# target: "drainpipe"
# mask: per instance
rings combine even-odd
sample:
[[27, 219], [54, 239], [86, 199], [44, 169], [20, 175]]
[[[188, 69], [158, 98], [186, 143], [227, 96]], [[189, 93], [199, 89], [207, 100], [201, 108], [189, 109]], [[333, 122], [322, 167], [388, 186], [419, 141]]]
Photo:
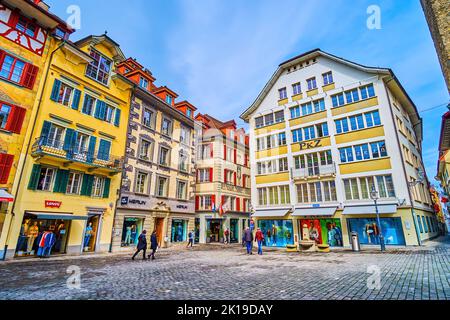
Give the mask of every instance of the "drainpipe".
[[[116, 204], [114, 212], [113, 221], [113, 231], [114, 229], [115, 222], [117, 218], [117, 209], [119, 205], [121, 200], [121, 196], [123, 185], [123, 179], [124, 179], [123, 175], [125, 172], [126, 157], [127, 153], [128, 133], [128, 129], [126, 133], [126, 138], [124, 154], [124, 160], [122, 164], [121, 173], [120, 185], [119, 190], [118, 197], [116, 200]], [[137, 86], [134, 84], [130, 93], [130, 108], [128, 120], [127, 124], [127, 128], [131, 120], [131, 110], [133, 94]], [[114, 231], [113, 233], [112, 231], [111, 238], [109, 249], [109, 253], [113, 252], [112, 251], [114, 235]]]
[[[414, 210], [414, 202], [411, 190], [410, 184], [408, 180], [407, 173], [404, 165], [405, 161], [402, 151], [401, 144], [397, 133], [396, 135], [396, 139], [399, 150], [400, 156], [402, 160], [402, 165], [408, 191], [409, 199], [410, 197], [411, 207], [411, 213], [414, 224], [416, 236], [417, 237], [418, 245], [420, 246], [422, 245], [415, 215]], [[398, 130], [396, 122], [394, 116], [392, 108], [393, 107], [389, 95], [387, 88], [387, 84], [391, 81], [395, 79], [391, 76], [389, 80], [384, 84], [387, 99], [389, 103], [390, 108], [390, 112], [394, 127], [398, 134]]]
[[[56, 52], [61, 49], [66, 42], [64, 39], [61, 44], [59, 44], [57, 48], [51, 52], [50, 56], [49, 61], [45, 75], [43, 79], [44, 82], [40, 93], [39, 102], [37, 106], [36, 115], [34, 119], [27, 147], [23, 164], [21, 169], [17, 186], [16, 195], [14, 198], [12, 207], [11, 212], [12, 217], [16, 216], [15, 215], [14, 211], [16, 204], [17, 192], [21, 184], [22, 179], [25, 166], [28, 157], [28, 153], [32, 145], [33, 133], [35, 129], [40, 108], [42, 104], [42, 99], [47, 83], [48, 76], [50, 71], [50, 67], [52, 63], [53, 57]], [[6, 236], [6, 244], [5, 244], [3, 257], [0, 259], [4, 261], [6, 258], [11, 228], [13, 222], [13, 218], [11, 218], [8, 228]]]

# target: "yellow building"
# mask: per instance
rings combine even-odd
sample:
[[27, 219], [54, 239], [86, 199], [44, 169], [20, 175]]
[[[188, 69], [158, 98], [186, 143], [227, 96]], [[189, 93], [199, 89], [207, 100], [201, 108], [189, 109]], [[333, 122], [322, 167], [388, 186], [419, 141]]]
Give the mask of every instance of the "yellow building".
[[[51, 57], [49, 66], [42, 81], [32, 113], [32, 121], [28, 127], [23, 152], [26, 157], [24, 166], [18, 173], [14, 184], [19, 187], [12, 208], [12, 218], [6, 240], [6, 258], [54, 254], [80, 254], [84, 252], [101, 252], [110, 250], [115, 205], [120, 184], [128, 121], [132, 82], [115, 72], [115, 65], [125, 59], [118, 45], [106, 35], [87, 37], [74, 43], [60, 40]], [[53, 244], [51, 251], [47, 248]]]
[[192, 162], [194, 158], [193, 136], [194, 132], [194, 112], [196, 108], [187, 101], [176, 102], [177, 94], [165, 86], [159, 87], [155, 86], [152, 74], [134, 59], [129, 58], [118, 66], [118, 71], [135, 84], [130, 108], [131, 112], [127, 137], [126, 162], [124, 167], [123, 180], [114, 225], [113, 251], [135, 250], [139, 235], [144, 230], [148, 230], [147, 237], [156, 230], [159, 247], [167, 247], [174, 244], [186, 242], [189, 232], [193, 230], [195, 213], [194, 208], [194, 167]]
[[196, 163], [197, 170], [196, 195], [196, 242], [205, 243], [223, 242], [225, 238], [224, 231], [229, 230], [228, 238], [231, 243], [241, 243], [243, 230], [249, 225], [250, 211], [250, 174], [249, 159], [248, 136], [242, 128], [238, 129], [235, 120], [223, 122], [207, 114], [197, 114], [196, 119], [197, 142]]
[[[265, 246], [299, 245], [302, 240], [312, 239], [318, 244], [334, 246], [350, 246], [350, 233], [357, 232], [362, 245], [379, 245], [381, 231], [387, 245], [417, 245], [422, 241], [438, 235], [437, 221], [433, 210], [422, 158], [422, 121], [414, 104], [390, 69], [369, 67], [346, 60], [316, 49], [282, 63], [254, 102], [241, 116], [250, 126], [250, 158], [253, 169], [251, 174], [253, 217], [266, 236]], [[376, 218], [376, 209], [381, 215], [380, 224]]]
[[9, 226], [11, 204], [17, 191], [17, 187], [13, 187], [17, 170], [21, 168], [24, 158], [21, 153], [26, 131], [32, 121], [32, 111], [39, 89], [42, 84], [41, 79], [47, 68], [49, 60], [60, 39], [66, 39], [72, 31], [63, 20], [52, 14], [44, 3], [36, 3], [32, 1], [8, 0], [0, 3], [0, 194], [0, 259], [2, 258]]

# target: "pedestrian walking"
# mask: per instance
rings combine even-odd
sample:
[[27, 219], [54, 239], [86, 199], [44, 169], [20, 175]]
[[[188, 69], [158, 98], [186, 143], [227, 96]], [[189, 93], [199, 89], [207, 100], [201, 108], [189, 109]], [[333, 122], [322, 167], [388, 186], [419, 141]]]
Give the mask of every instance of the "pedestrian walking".
[[155, 254], [158, 247], [158, 242], [156, 230], [152, 233], [150, 241], [151, 242], [150, 247], [152, 251], [152, 253], [148, 256], [149, 260], [151, 256], [153, 261], [155, 258]]
[[257, 228], [257, 231], [255, 235], [255, 241], [257, 242], [258, 246], [258, 255], [262, 255], [262, 244], [264, 240], [264, 236], [263, 233], [260, 228]]
[[229, 231], [227, 227], [224, 232], [224, 242], [225, 244], [229, 244]]
[[190, 246], [193, 247], [194, 237], [194, 231], [190, 231], [188, 235], [188, 239], [189, 241], [187, 245], [188, 248]]
[[253, 234], [249, 227], [247, 227], [245, 231], [245, 233], [244, 237], [246, 245], [247, 253], [251, 255], [252, 253], [253, 238]]
[[141, 252], [139, 251], [143, 251], [143, 260], [146, 260], [146, 251], [147, 247], [146, 230], [143, 230], [138, 239], [137, 251], [135, 253], [132, 258], [132, 260], [134, 260], [136, 256]]

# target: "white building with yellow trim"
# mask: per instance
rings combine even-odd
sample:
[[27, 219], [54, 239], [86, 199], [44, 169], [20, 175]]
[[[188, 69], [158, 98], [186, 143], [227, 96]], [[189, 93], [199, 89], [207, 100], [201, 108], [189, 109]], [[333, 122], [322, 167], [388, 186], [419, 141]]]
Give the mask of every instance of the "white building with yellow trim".
[[[304, 230], [319, 244], [328, 244], [332, 246], [349, 246], [350, 234], [357, 231], [362, 245], [379, 245], [380, 228], [387, 245], [415, 245], [438, 234], [436, 218], [433, 211], [421, 154], [422, 130], [422, 121], [414, 104], [390, 69], [367, 67], [316, 49], [282, 63], [252, 105], [240, 117], [250, 124], [250, 150], [253, 217], [256, 226], [261, 228], [265, 235], [265, 245], [283, 247], [289, 244], [298, 244], [302, 239]], [[375, 203], [371, 196], [373, 189], [378, 193], [377, 206], [381, 219], [381, 225], [377, 224]]]

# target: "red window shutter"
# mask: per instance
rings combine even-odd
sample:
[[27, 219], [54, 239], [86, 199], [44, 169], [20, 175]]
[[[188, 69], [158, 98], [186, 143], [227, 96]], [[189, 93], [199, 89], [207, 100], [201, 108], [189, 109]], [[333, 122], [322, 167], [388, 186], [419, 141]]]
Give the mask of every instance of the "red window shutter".
[[224, 146], [224, 160], [227, 160], [227, 148], [225, 143]]
[[246, 154], [244, 157], [244, 166], [247, 166], [248, 164], [248, 157]]
[[5, 52], [2, 50], [0, 50], [0, 67], [2, 67], [5, 55]]
[[0, 184], [4, 184], [8, 183], [9, 176], [10, 172], [13, 162], [14, 157], [13, 155], [5, 154], [0, 154]]
[[210, 168], [210, 182], [213, 182], [213, 168]]
[[234, 173], [234, 184], [236, 187], [237, 183], [237, 175], [235, 171]]
[[13, 11], [11, 14], [10, 18], [8, 22], [8, 25], [11, 27], [15, 28], [19, 19], [19, 13], [17, 11]]
[[22, 127], [24, 119], [26, 113], [26, 109], [16, 106], [12, 106], [12, 109], [7, 123], [5, 127], [6, 130], [15, 133], [20, 134]]
[[38, 67], [31, 64], [27, 64], [23, 73], [21, 81], [21, 85], [29, 89], [33, 89], [39, 69]]
[[227, 183], [227, 169], [224, 169], [224, 183]]
[[199, 210], [199, 200], [200, 200], [199, 196], [196, 196], [195, 199], [195, 210]]
[[223, 194], [221, 197], [221, 205], [224, 205], [225, 203], [225, 197]]
[[236, 165], [237, 161], [237, 151], [238, 150], [234, 149], [234, 162]]
[[236, 211], [240, 211], [240, 199], [238, 196], [236, 199]]
[[210, 157], [213, 158], [214, 156], [213, 143], [211, 143], [210, 146]]
[[217, 208], [217, 205], [215, 201], [215, 195], [211, 195], [211, 205], [213, 206], [214, 203], [214, 207]]
[[246, 183], [246, 175], [242, 175], [242, 187], [244, 187], [245, 189]]

